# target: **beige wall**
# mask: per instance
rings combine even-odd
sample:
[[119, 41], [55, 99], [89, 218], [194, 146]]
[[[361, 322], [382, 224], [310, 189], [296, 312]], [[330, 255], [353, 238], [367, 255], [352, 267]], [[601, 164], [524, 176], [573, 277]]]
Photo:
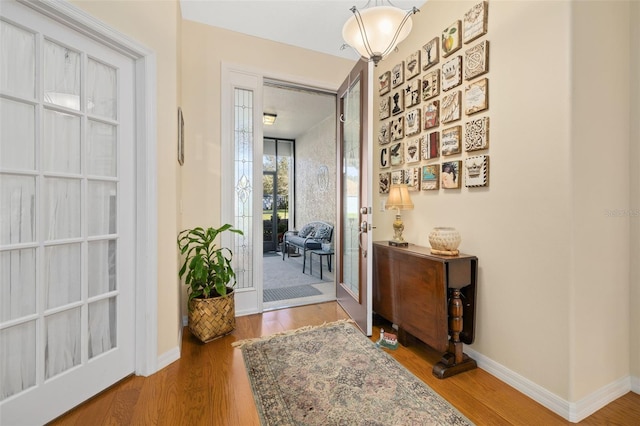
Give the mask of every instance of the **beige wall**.
[[180, 11], [176, 0], [166, 1], [146, 1], [126, 2], [93, 0], [89, 1], [73, 1], [73, 3], [110, 26], [156, 52], [157, 70], [157, 159], [158, 176], [157, 180], [158, 194], [158, 354], [162, 354], [177, 347], [179, 343], [179, 306], [177, 302], [179, 291], [177, 277], [177, 259], [176, 238], [179, 220], [177, 216], [177, 199], [180, 189], [177, 185], [179, 181], [179, 168], [176, 158], [176, 111], [178, 104], [179, 83], [178, 74], [179, 62], [178, 51]]
[[[472, 349], [572, 403], [609, 384], [630, 374], [630, 314], [627, 300], [630, 295], [629, 217], [618, 220], [604, 215], [605, 209], [629, 208], [629, 168], [638, 167], [638, 157], [629, 165], [630, 135], [628, 82], [629, 78], [629, 3], [620, 2], [611, 7], [597, 1], [577, 5], [569, 2], [490, 1], [488, 33], [484, 38], [490, 41], [489, 92], [490, 144], [490, 187], [416, 193], [413, 199], [416, 209], [403, 214], [406, 240], [428, 246], [428, 232], [435, 226], [454, 226], [462, 233], [461, 251], [479, 256], [479, 277], [476, 340]], [[406, 57], [464, 14], [475, 2], [428, 1], [414, 19], [414, 30], [398, 51], [376, 67], [376, 77]], [[393, 213], [376, 210], [374, 239], [389, 239], [392, 234]], [[607, 34], [613, 26], [620, 29], [621, 42], [613, 44]], [[384, 197], [374, 196], [374, 206], [379, 206]], [[451, 159], [465, 159], [466, 152]]]
[[630, 210], [636, 215], [630, 217], [631, 236], [630, 241], [631, 272], [630, 276], [631, 286], [630, 308], [631, 314], [631, 330], [630, 339], [632, 347], [631, 358], [632, 373], [636, 378], [636, 392], [640, 387], [640, 262], [636, 261], [640, 258], [640, 194], [640, 162], [640, 120], [636, 119], [640, 116], [640, 53], [640, 28], [637, 24], [640, 20], [640, 2], [632, 2], [631, 9], [629, 16], [632, 23], [631, 28], [631, 52], [637, 52], [631, 55], [631, 70], [630, 74], [631, 96], [632, 101], [629, 113], [631, 128], [631, 146], [629, 159], [630, 175]]
[[[630, 206], [630, 114], [630, 2], [575, 2], [572, 7], [571, 34], [572, 108], [570, 117], [573, 134], [569, 142], [572, 195], [571, 317], [570, 350], [570, 400], [575, 401], [584, 397], [590, 392], [629, 375], [630, 371], [630, 313], [627, 299], [630, 294], [630, 217], [627, 213]], [[611, 39], [611, 30], [614, 26], [619, 34]], [[600, 82], [606, 82], [605, 87], [600, 87]]]

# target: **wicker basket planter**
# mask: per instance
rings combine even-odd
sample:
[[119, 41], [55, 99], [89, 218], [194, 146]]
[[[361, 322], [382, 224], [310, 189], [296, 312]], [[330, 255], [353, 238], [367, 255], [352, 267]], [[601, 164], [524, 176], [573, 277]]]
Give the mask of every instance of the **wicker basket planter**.
[[234, 292], [232, 288], [227, 287], [227, 295], [206, 299], [195, 298], [189, 301], [188, 326], [191, 333], [201, 341], [205, 343], [213, 340], [228, 334], [235, 329], [235, 313]]

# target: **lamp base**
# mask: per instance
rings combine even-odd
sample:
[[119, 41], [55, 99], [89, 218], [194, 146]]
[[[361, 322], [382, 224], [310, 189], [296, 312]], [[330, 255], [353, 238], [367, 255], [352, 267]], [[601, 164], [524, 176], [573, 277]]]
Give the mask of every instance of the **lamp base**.
[[390, 239], [388, 243], [390, 246], [401, 247], [408, 247], [409, 243], [405, 241], [399, 242], [391, 240]]

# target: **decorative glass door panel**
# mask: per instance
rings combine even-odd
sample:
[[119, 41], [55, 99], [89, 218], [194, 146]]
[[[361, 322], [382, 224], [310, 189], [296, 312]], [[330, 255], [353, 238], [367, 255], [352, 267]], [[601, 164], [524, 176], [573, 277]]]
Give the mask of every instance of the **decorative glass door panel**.
[[360, 128], [361, 124], [360, 115], [360, 81], [358, 80], [351, 86], [344, 99], [343, 126], [344, 130], [342, 156], [343, 169], [342, 204], [342, 221], [343, 225], [342, 240], [342, 278], [341, 283], [353, 296], [356, 300], [360, 300], [360, 219], [359, 215], [360, 199]]
[[350, 316], [367, 335], [371, 334], [372, 323], [371, 278], [371, 258], [370, 254], [372, 243], [369, 237], [371, 209], [370, 205], [372, 180], [370, 174], [371, 131], [372, 113], [369, 100], [372, 96], [371, 65], [363, 61], [359, 61], [344, 82], [338, 92], [339, 102], [338, 108], [340, 116], [338, 132], [339, 136], [339, 162], [341, 169], [339, 176], [340, 199], [339, 246], [338, 258], [339, 284], [336, 292], [338, 301]]

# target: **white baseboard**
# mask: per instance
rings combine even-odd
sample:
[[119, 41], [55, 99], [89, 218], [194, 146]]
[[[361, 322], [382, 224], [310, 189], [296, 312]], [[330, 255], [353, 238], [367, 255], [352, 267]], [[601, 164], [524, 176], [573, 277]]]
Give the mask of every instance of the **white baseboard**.
[[631, 376], [627, 376], [609, 384], [601, 388], [575, 403], [572, 403], [570, 413], [568, 420], [576, 423], [584, 419], [613, 401], [631, 391]]
[[188, 316], [186, 315], [182, 317], [182, 323], [183, 327], [189, 326], [188, 325]]
[[571, 422], [577, 423], [631, 390], [637, 393], [640, 386], [640, 381], [637, 377], [633, 378], [629, 376], [618, 380], [600, 389], [577, 402], [572, 403], [558, 396], [539, 385], [466, 346], [464, 351], [477, 362], [478, 366], [529, 397], [560, 416]]
[[157, 371], [159, 371], [165, 367], [176, 361], [180, 358], [180, 347], [178, 346], [162, 354], [158, 358], [157, 363], [157, 367], [158, 367]]
[[635, 393], [636, 393], [640, 394], [640, 377], [636, 376], [632, 376], [631, 379], [631, 390]]

